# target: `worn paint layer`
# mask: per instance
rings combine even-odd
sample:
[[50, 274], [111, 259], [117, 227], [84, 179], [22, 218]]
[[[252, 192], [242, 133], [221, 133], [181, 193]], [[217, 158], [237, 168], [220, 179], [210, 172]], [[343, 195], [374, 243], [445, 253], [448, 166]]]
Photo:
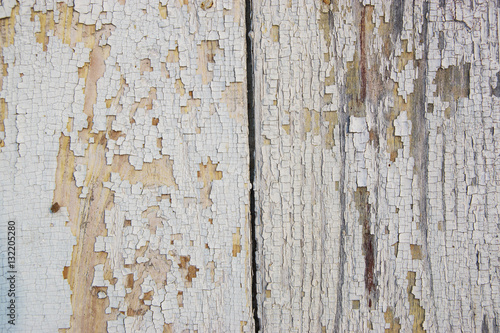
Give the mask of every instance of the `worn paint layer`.
[[302, 0], [253, 3], [253, 49], [256, 121], [256, 204], [259, 208], [257, 218], [258, 314], [262, 331], [313, 332], [336, 332], [485, 331], [497, 326], [500, 303], [498, 246], [500, 239], [498, 194], [500, 102], [499, 83], [499, 12], [496, 2], [430, 1], [403, 1]]
[[[246, 62], [244, 4], [239, 1], [202, 2], [174, 1], [63, 1], [12, 2], [7, 0], [0, 5], [1, 80], [0, 103], [0, 227], [5, 228], [9, 220], [17, 221], [18, 235], [17, 323], [15, 331], [108, 332], [141, 331], [169, 332], [194, 331], [253, 332], [248, 209], [249, 205], [248, 128], [246, 105]], [[5, 314], [7, 298], [1, 297], [1, 313]], [[13, 328], [2, 320], [0, 331]], [[7, 285], [4, 278], [0, 283], [2, 292]]]

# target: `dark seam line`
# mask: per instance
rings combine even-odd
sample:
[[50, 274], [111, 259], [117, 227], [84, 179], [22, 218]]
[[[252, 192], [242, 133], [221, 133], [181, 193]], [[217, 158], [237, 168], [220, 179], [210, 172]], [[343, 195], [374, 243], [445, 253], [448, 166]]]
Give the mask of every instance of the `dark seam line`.
[[248, 123], [249, 166], [249, 172], [251, 187], [249, 195], [250, 205], [250, 237], [251, 275], [252, 309], [255, 328], [256, 333], [260, 332], [260, 323], [258, 315], [257, 288], [257, 268], [256, 257], [257, 253], [256, 238], [256, 209], [254, 183], [255, 179], [255, 148], [256, 144], [255, 131], [254, 86], [253, 77], [252, 42], [250, 35], [252, 27], [251, 20], [251, 0], [245, 0], [245, 14], [246, 36], [247, 88], [247, 101]]

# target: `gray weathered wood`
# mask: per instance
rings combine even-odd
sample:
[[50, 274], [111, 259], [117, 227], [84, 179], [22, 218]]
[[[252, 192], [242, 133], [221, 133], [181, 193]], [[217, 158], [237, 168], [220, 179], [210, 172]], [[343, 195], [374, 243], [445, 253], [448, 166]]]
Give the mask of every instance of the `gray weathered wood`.
[[496, 331], [500, 323], [499, 256], [499, 136], [500, 98], [498, 77], [499, 69], [499, 10], [495, 1], [320, 1], [254, 1], [253, 6], [257, 156], [256, 206], [260, 208], [257, 223], [258, 304], [262, 330], [266, 332], [375, 331]]

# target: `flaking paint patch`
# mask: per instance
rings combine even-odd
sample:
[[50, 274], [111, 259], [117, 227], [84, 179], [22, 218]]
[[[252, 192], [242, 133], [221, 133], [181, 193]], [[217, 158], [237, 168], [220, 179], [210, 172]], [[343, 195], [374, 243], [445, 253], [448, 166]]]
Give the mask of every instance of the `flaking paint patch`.
[[15, 36], [15, 26], [19, 13], [19, 6], [15, 5], [11, 10], [9, 17], [1, 18], [0, 21], [0, 48], [4, 49], [3, 48], [13, 44]]
[[233, 233], [233, 243], [232, 256], [235, 257], [240, 253], [242, 248], [241, 243], [241, 239], [240, 228], [237, 228], [236, 233]]
[[400, 320], [400, 319], [394, 316], [393, 309], [390, 307], [388, 307], [384, 314], [385, 323], [390, 324], [390, 327], [385, 329], [385, 333], [399, 333], [401, 329]]
[[[61, 219], [67, 214], [67, 227], [77, 237], [71, 260], [56, 270], [60, 279], [71, 286], [73, 314], [65, 331], [103, 331], [148, 329], [179, 330], [209, 327], [222, 331], [251, 330], [253, 325], [248, 290], [250, 271], [242, 268], [242, 263], [248, 259], [248, 176], [246, 140], [246, 92], [241, 83], [245, 81], [244, 26], [240, 19], [243, 6], [237, 1], [222, 7], [206, 6], [206, 16], [197, 16], [198, 8], [188, 3], [152, 6], [148, 3], [136, 3], [134, 9], [126, 2], [112, 8], [103, 3], [88, 7], [83, 1], [69, 7], [65, 2], [54, 5], [41, 3], [32, 9], [23, 3], [20, 33], [24, 41], [14, 49], [32, 38], [38, 58], [19, 72], [17, 62], [33, 50], [19, 54], [15, 62], [10, 50], [3, 64], [3, 79], [12, 69], [18, 79], [39, 83], [29, 71], [33, 69], [40, 71], [45, 60], [49, 59], [50, 75], [45, 75], [42, 98], [56, 96], [65, 89], [65, 97], [54, 101], [54, 110], [46, 112], [50, 119], [62, 119], [61, 131], [53, 123], [46, 127], [45, 134], [49, 137], [54, 128], [60, 148], [46, 147], [58, 158], [54, 168], [56, 185], [51, 200], [44, 203], [44, 211], [52, 219]], [[196, 175], [198, 165], [207, 156], [213, 156], [220, 171], [212, 170], [216, 180], [224, 174], [230, 186], [210, 186], [206, 197], [219, 208], [230, 202], [230, 211], [203, 207]], [[230, 316], [215, 324], [199, 318], [200, 311], [209, 317], [223, 318], [217, 313], [222, 307], [209, 307], [195, 302], [194, 294], [202, 292], [215, 300], [227, 298], [222, 293], [232, 289]], [[216, 73], [205, 85], [196, 78], [197, 58], [192, 58], [200, 44], [210, 46], [199, 55], [206, 63], [206, 71]], [[13, 37], [16, 14], [3, 21], [2, 46], [18, 41]], [[217, 235], [236, 229], [239, 235], [239, 255], [227, 258], [233, 247], [232, 238], [227, 241]], [[169, 302], [180, 293], [183, 307], [172, 310]], [[211, 282], [199, 277], [206, 275], [207, 260], [213, 263]], [[1, 113], [6, 133], [13, 128], [7, 113]], [[171, 234], [184, 236], [172, 243], [164, 242]], [[199, 229], [198, 219], [214, 221]], [[7, 111], [13, 101], [2, 95]], [[23, 111], [29, 100], [16, 101]], [[32, 134], [33, 146], [42, 147]], [[29, 109], [32, 115], [46, 111]], [[90, 323], [81, 319], [89, 317], [96, 319]], [[171, 269], [173, 262], [182, 267]]]
[[445, 117], [448, 119], [456, 113], [457, 105], [459, 98], [469, 98], [470, 94], [470, 71], [471, 63], [464, 63], [458, 66], [450, 66], [446, 69], [440, 68], [438, 69], [433, 83], [436, 84], [436, 89], [435, 96], [439, 96], [442, 101], [449, 102], [450, 104], [445, 110]]
[[416, 298], [412, 291], [415, 286], [416, 282], [416, 273], [409, 270], [407, 274], [408, 288], [407, 286], [408, 299], [410, 306], [409, 314], [413, 316], [413, 325], [412, 332], [424, 332], [427, 331], [423, 329], [423, 323], [425, 319], [425, 311], [420, 304], [420, 300]]
[[167, 7], [166, 3], [164, 6], [162, 3], [162, 1], [159, 1], [158, 5], [158, 9], [161, 17], [164, 19], [166, 19], [168, 15]]
[[220, 54], [224, 51], [219, 48], [219, 42], [216, 40], [211, 40], [207, 41], [202, 41], [197, 48], [198, 56], [198, 67], [197, 74], [201, 75], [203, 84], [208, 84], [212, 81], [214, 73], [214, 66], [216, 62], [216, 57], [221, 55]]
[[210, 194], [212, 190], [212, 181], [222, 179], [222, 171], [217, 171], [217, 164], [213, 164], [209, 156], [207, 164], [200, 163], [199, 167], [201, 171], [198, 171], [198, 180], [203, 183], [203, 187], [201, 190], [201, 199], [202, 203], [205, 208], [211, 206], [213, 202], [210, 197]]

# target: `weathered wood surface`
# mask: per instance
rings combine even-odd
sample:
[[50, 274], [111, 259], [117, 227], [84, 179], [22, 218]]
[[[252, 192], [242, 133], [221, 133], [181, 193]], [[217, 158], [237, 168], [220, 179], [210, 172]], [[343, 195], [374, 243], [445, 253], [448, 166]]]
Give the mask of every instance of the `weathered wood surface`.
[[[30, 331], [107, 332], [253, 331], [249, 241], [249, 184], [244, 3], [240, 1], [78, 1], [72, 3], [49, 1], [3, 1], [1, 26], [2, 56], [0, 183], [2, 252], [8, 220], [17, 223], [17, 319], [15, 328], [2, 315], [0, 330]], [[6, 281], [2, 278], [2, 314], [6, 308]]]
[[253, 2], [253, 26], [257, 154], [256, 164], [258, 297], [261, 331], [272, 332], [414, 331], [445, 332], [498, 331], [500, 323], [499, 256], [499, 170], [500, 137], [499, 12], [496, 1], [403, 1], [286, 0]]
[[[499, 6], [496, 1], [367, 1], [345, 0], [251, 1], [252, 72], [246, 72], [245, 3], [240, 0], [92, 1], [3, 1], [0, 7], [0, 218], [3, 276], [7, 270], [4, 249], [8, 221], [15, 221], [17, 230], [16, 327], [0, 320], [1, 331], [134, 332], [231, 332], [260, 330], [264, 332], [471, 331], [498, 332], [500, 324], [500, 177], [500, 89]], [[252, 77], [255, 127], [255, 240], [251, 239], [249, 156], [249, 122], [247, 118], [247, 75]], [[0, 279], [0, 307], [6, 312], [8, 281]], [[256, 246], [256, 295], [252, 295], [252, 244]], [[252, 297], [256, 299], [258, 323], [254, 323]]]

